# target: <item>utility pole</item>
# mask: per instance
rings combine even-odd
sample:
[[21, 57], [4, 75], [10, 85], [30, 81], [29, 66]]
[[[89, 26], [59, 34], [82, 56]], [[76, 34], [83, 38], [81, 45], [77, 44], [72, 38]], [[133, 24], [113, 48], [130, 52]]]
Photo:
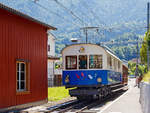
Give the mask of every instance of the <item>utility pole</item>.
[[[150, 3], [148, 1], [147, 6], [147, 40], [149, 37], [149, 9]], [[147, 42], [148, 47], [147, 48], [147, 68], [149, 71], [149, 44]]]
[[98, 27], [84, 27], [79, 29], [83, 30], [84, 33], [85, 31], [86, 39], [86, 43], [88, 43], [88, 30], [98, 30], [100, 28]]
[[86, 44], [88, 41], [88, 31], [89, 30], [85, 29], [86, 39]]
[[138, 39], [138, 35], [137, 38], [137, 55], [136, 66], [136, 70], [135, 74], [137, 77], [139, 73], [137, 72], [139, 72], [138, 69], [138, 62], [139, 56], [139, 52]]

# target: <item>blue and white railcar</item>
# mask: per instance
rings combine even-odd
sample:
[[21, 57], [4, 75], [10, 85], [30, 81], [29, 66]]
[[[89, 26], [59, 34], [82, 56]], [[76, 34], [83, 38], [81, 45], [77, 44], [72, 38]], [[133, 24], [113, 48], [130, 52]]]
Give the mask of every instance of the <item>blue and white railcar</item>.
[[110, 51], [104, 47], [94, 44], [74, 44], [64, 48], [62, 51], [63, 65], [63, 85], [65, 85], [67, 87], [77, 87], [77, 89], [73, 90], [70, 91], [71, 96], [87, 95], [94, 95], [97, 91], [92, 93], [91, 92], [88, 88], [92, 89], [96, 90], [95, 89], [101, 88], [102, 90], [102, 86], [107, 86], [107, 89], [105, 90], [109, 89], [108, 86], [122, 82], [122, 61]]

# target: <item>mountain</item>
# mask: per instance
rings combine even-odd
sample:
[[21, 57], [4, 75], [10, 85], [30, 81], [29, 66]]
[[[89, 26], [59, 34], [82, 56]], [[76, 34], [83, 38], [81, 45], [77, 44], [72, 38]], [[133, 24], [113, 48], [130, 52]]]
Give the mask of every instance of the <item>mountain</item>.
[[[58, 28], [58, 30], [51, 32], [57, 37], [56, 44], [56, 51], [58, 55], [63, 47], [65, 47], [65, 44], [70, 44], [70, 38], [78, 38], [80, 41], [85, 42], [85, 34], [80, 28], [87, 26], [94, 26], [99, 27], [99, 31], [88, 31], [88, 38], [89, 42], [94, 43], [106, 42], [115, 41], [121, 41], [123, 36], [126, 41], [132, 38], [132, 41], [137, 41], [134, 38], [135, 35], [138, 36], [144, 35], [146, 28], [146, 9], [148, 0], [37, 0], [35, 3], [34, 0], [0, 0], [0, 3], [2, 3], [18, 10], [33, 17], [49, 24]], [[114, 45], [107, 45], [112, 49], [113, 49], [120, 58], [123, 59], [129, 60], [137, 56], [132, 54], [136, 52], [135, 44], [131, 44], [131, 46], [126, 48], [126, 44], [124, 45], [112, 44]], [[125, 55], [124, 49], [127, 51], [133, 51], [128, 53], [128, 55]], [[128, 36], [124, 34], [131, 34]]]

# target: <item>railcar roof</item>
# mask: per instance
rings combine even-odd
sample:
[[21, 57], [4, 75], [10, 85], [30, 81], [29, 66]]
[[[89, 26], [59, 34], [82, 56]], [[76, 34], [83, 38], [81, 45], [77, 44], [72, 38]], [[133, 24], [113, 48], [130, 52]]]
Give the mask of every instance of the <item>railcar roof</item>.
[[118, 57], [109, 51], [107, 50], [105, 50], [107, 53], [114, 57], [118, 60], [121, 61]]
[[108, 50], [104, 47], [97, 44], [93, 44], [89, 43], [85, 44], [87, 43], [79, 43], [81, 44], [76, 44], [68, 45], [64, 48], [62, 49], [61, 53], [67, 48], [72, 46], [79, 45], [93, 45], [103, 48], [106, 52], [107, 53], [109, 54], [118, 60], [121, 61], [116, 55]]
[[58, 29], [54, 27], [47, 24], [36, 19], [31, 17], [31, 16], [25, 14], [19, 11], [9, 7], [1, 3], [0, 4], [0, 8], [5, 10], [14, 14], [22, 17], [32, 21], [39, 24], [48, 28], [49, 29], [56, 30]]
[[123, 63], [123, 66], [127, 68], [128, 68], [128, 65], [127, 65]]

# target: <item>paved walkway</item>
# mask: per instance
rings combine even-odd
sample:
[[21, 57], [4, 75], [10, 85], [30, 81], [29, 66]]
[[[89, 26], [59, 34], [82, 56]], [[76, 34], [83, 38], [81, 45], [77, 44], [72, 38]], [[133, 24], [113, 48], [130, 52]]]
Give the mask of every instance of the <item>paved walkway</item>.
[[98, 113], [142, 113], [141, 106], [139, 102], [140, 93], [140, 89], [131, 85], [128, 91], [112, 103], [107, 106]]

